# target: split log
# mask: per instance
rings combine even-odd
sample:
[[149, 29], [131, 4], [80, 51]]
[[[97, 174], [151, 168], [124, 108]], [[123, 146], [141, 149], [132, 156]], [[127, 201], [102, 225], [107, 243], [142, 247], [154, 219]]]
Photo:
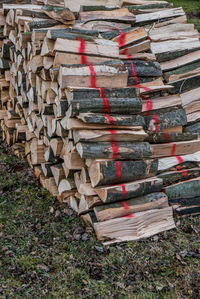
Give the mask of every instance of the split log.
[[[102, 240], [103, 239], [110, 240], [105, 242], [104, 241], [104, 245], [108, 245], [112, 244], [126, 241], [137, 240], [149, 237], [160, 232], [175, 228], [175, 224], [173, 218], [172, 207], [168, 207], [163, 209], [158, 209], [136, 213], [134, 217], [128, 217], [130, 218], [122, 217], [97, 223], [94, 223], [94, 228], [97, 235], [98, 239]], [[143, 230], [141, 230], [141, 225], [146, 228]]]
[[200, 183], [200, 177], [196, 178], [195, 178], [188, 181], [178, 183], [174, 185], [169, 186], [164, 188], [164, 190], [168, 197], [170, 202], [172, 202], [178, 199], [183, 199], [199, 197]]
[[179, 206], [175, 205], [174, 208], [177, 215], [182, 217], [184, 216], [188, 216], [193, 215], [191, 216], [199, 215], [200, 213], [200, 199], [198, 196], [198, 198], [183, 200], [181, 200], [178, 202]]
[[188, 105], [193, 102], [198, 101], [200, 100], [200, 87], [197, 88], [192, 90], [191, 90], [181, 94], [180, 96], [182, 100], [182, 103], [184, 108]]
[[78, 213], [80, 214], [85, 213], [89, 211], [95, 206], [100, 205], [102, 203], [98, 196], [87, 196], [81, 195], [81, 199], [80, 200]]
[[96, 188], [94, 189], [95, 191], [103, 202], [110, 203], [118, 201], [121, 201], [132, 198], [135, 198], [148, 194], [161, 191], [163, 187], [163, 183], [162, 179], [161, 179], [155, 177], [142, 180], [132, 182], [121, 185], [108, 186]]
[[189, 132], [191, 132], [187, 134], [192, 134], [190, 133], [195, 134], [196, 134], [200, 135], [200, 122], [198, 122], [193, 124], [192, 124], [188, 126], [186, 126], [186, 131]]
[[179, 182], [195, 178], [200, 176], [200, 169], [198, 168], [185, 169], [184, 167], [182, 168], [181, 166], [181, 169], [176, 171], [171, 171], [162, 173], [158, 175], [157, 176], [157, 177], [162, 179], [163, 180], [163, 184], [164, 186], [168, 186]]
[[151, 145], [152, 157], [155, 158], [160, 157], [164, 157], [171, 156], [192, 154], [196, 152], [200, 149], [200, 140], [192, 140], [190, 141], [185, 141], [169, 143], [165, 143], [153, 145]]
[[186, 125], [187, 123], [187, 118], [186, 113], [184, 109], [180, 109], [178, 110], [177, 110], [161, 114], [154, 115], [149, 115], [144, 117], [146, 123], [145, 128], [146, 130], [151, 131], [156, 131], [174, 127]]
[[158, 166], [158, 171], [163, 172], [165, 170], [170, 169], [170, 168], [183, 163], [188, 162], [196, 162], [200, 163], [200, 151], [196, 152], [197, 153], [187, 155], [172, 157], [159, 159]]
[[181, 141], [187, 141], [194, 140], [198, 138], [198, 134], [192, 133], [194, 134], [188, 133], [180, 133], [170, 132], [168, 133], [160, 132], [158, 133], [153, 133], [149, 134], [146, 140], [151, 143], [161, 143]]
[[185, 79], [182, 79], [175, 81], [169, 83], [173, 86], [173, 89], [170, 91], [173, 93], [182, 93], [199, 87], [199, 85], [200, 75], [196, 75]]
[[172, 8], [174, 9], [169, 9], [159, 10], [155, 12], [151, 13], [141, 14], [136, 15], [136, 24], [142, 25], [157, 22], [155, 21], [162, 22], [167, 19], [174, 18], [172, 17], [184, 16], [185, 14], [185, 13], [182, 8]]
[[159, 110], [158, 113], [167, 112], [167, 110], [178, 109], [182, 108], [182, 104], [181, 97], [178, 95], [171, 95], [169, 96], [164, 96], [157, 98], [158, 97], [148, 100], [149, 99], [145, 100], [142, 101], [143, 105], [142, 112], [151, 112], [148, 110], [154, 111]]
[[118, 150], [118, 154], [116, 154], [116, 158], [119, 159], [125, 159], [142, 160], [140, 159], [151, 157], [152, 153], [151, 151], [150, 144], [146, 142], [117, 142], [113, 146], [112, 142], [102, 143], [87, 143], [82, 142], [77, 144], [76, 147], [79, 154], [82, 158], [97, 159], [112, 159], [114, 154], [113, 153], [113, 147], [115, 145]]
[[74, 143], [75, 142], [76, 143], [80, 141], [88, 141], [93, 142], [102, 141], [100, 142], [109, 141], [143, 141], [147, 136], [147, 135], [141, 127], [135, 127], [135, 130], [73, 130]]
[[[129, 72], [129, 76], [134, 77], [136, 72], [138, 77], [158, 77], [162, 76], [162, 71], [159, 63], [157, 62], [151, 61], [133, 60], [132, 59], [127, 61], [125, 59], [124, 63], [127, 68]], [[133, 75], [133, 65], [135, 70]]]
[[[115, 58], [119, 58], [119, 48], [117, 43], [110, 41], [102, 39], [97, 39], [93, 42], [89, 41], [85, 41], [85, 50], [84, 55], [92, 55], [108, 57]], [[79, 50], [81, 46], [81, 41], [74, 37], [75, 40], [57, 38], [53, 48], [54, 51], [59, 51], [73, 53], [79, 53]], [[89, 39], [89, 37], [86, 39], [92, 40], [91, 36]], [[72, 39], [72, 34], [71, 37]]]
[[80, 19], [81, 21], [85, 23], [87, 22], [99, 20], [108, 21], [114, 21], [131, 24], [132, 25], [135, 23], [136, 19], [136, 17], [126, 8], [120, 8], [122, 9], [117, 9], [109, 11], [99, 11], [81, 12], [79, 13]]
[[147, 195], [146, 195], [132, 199], [130, 199], [124, 202], [111, 203], [111, 204], [95, 206], [94, 210], [96, 217], [99, 222], [120, 217], [123, 217], [132, 214], [140, 212], [145, 211], [156, 209], [160, 209], [168, 207], [168, 198], [165, 193], [152, 193]]
[[95, 87], [92, 85], [100, 86], [106, 88], [115, 88], [120, 87], [122, 88], [127, 86], [128, 71], [124, 65], [121, 61], [113, 61], [107, 62], [101, 65], [93, 65], [95, 76], [91, 74], [89, 66], [67, 66], [63, 67], [61, 66], [59, 70], [58, 81], [61, 88], [67, 88], [68, 86]]
[[171, 82], [183, 79], [185, 79], [191, 76], [198, 75], [200, 71], [200, 61], [198, 61], [193, 63], [192, 63], [182, 67], [177, 68], [179, 69], [174, 70], [164, 73], [164, 77], [166, 81], [167, 82]]
[[154, 160], [132, 161], [105, 161], [95, 162], [90, 166], [89, 170], [89, 174], [91, 181], [93, 187], [102, 185], [115, 184], [124, 182], [128, 182], [145, 178], [153, 176], [157, 173], [158, 167], [158, 160]]
[[112, 124], [116, 126], [125, 126], [129, 128], [139, 126], [143, 127], [145, 124], [144, 119], [142, 116], [138, 115], [134, 115], [130, 116], [114, 114], [109, 114], [109, 115], [97, 113], [80, 113], [77, 117], [77, 118], [82, 120], [84, 123], [91, 124]]
[[73, 100], [71, 104], [70, 110], [68, 113], [69, 116], [73, 116], [77, 115], [81, 113], [86, 113], [90, 112], [97, 113], [101, 113], [105, 112], [105, 101], [109, 102], [108, 103], [108, 110], [107, 112], [111, 113], [115, 113], [119, 114], [119, 110], [121, 115], [122, 114], [130, 114], [128, 113], [134, 114], [141, 113], [142, 111], [142, 100], [139, 98], [106, 98], [105, 100], [101, 97], [102, 98], [92, 98], [92, 102], [90, 98], [82, 100], [83, 99], [77, 100]]
[[186, 65], [200, 60], [199, 58], [200, 56], [200, 51], [193, 52], [188, 54], [172, 60], [161, 63], [161, 67], [162, 71], [169, 71]]
[[[77, 101], [84, 100], [84, 101], [92, 98], [92, 99], [97, 98], [101, 98], [101, 89], [91, 88], [78, 88], [76, 87], [72, 88], [71, 86], [66, 89], [65, 90], [66, 96], [69, 103], [70, 104], [73, 100]], [[104, 88], [104, 93], [106, 98], [132, 98], [139, 98], [139, 89], [131, 87], [125, 87], [123, 88], [111, 88], [113, 89], [108, 88]]]

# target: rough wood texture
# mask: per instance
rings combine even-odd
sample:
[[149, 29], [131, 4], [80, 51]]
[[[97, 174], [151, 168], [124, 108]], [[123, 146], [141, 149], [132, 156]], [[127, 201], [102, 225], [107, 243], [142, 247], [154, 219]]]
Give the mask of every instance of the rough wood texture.
[[97, 219], [99, 222], [120, 217], [122, 217], [135, 213], [150, 210], [164, 208], [168, 207], [168, 199], [165, 193], [153, 193], [151, 194], [150, 194], [139, 197], [132, 199], [130, 199], [126, 201], [113, 203], [105, 205], [101, 205], [94, 207], [94, 211]]
[[156, 114], [156, 118], [155, 115], [153, 115], [145, 116], [145, 120], [146, 124], [145, 126], [146, 130], [150, 131], [154, 131], [154, 132], [173, 127], [182, 126], [187, 124], [187, 118], [186, 113], [184, 109], [180, 109], [178, 110], [169, 112], [161, 114]]
[[[135, 143], [127, 142], [118, 142], [115, 144], [118, 149], [117, 159], [129, 159], [138, 160], [144, 158], [151, 157], [152, 154], [151, 149], [149, 143], [145, 142], [133, 142]], [[78, 152], [82, 158], [99, 159], [112, 159], [113, 157], [113, 144], [112, 142], [102, 143], [86, 143], [81, 142], [83, 143], [78, 143], [76, 146]]]
[[[66, 88], [69, 86], [74, 87], [78, 86], [83, 87], [94, 87], [115, 88], [120, 87], [122, 88], [127, 86], [128, 71], [124, 65], [121, 61], [111, 61], [110, 63], [106, 62], [101, 65], [93, 65], [95, 76], [92, 76], [89, 66], [70, 66], [60, 67], [59, 72], [58, 81], [61, 88]], [[91, 76], [95, 80], [95, 83], [91, 81]]]
[[144, 178], [150, 177], [155, 175], [158, 169], [158, 160], [154, 160], [132, 161], [107, 161], [95, 162], [91, 165], [89, 169], [89, 173], [91, 181], [93, 187], [100, 185], [117, 184], [117, 183], [128, 182]]
[[[121, 114], [130, 114], [128, 113], [135, 114], [140, 113], [142, 110], [142, 100], [139, 98], [107, 98], [108, 103], [109, 107], [108, 106], [107, 112], [111, 113], [115, 113], [119, 114], [119, 110]], [[101, 113], [105, 112], [105, 102], [103, 98], [102, 97], [100, 98], [90, 98], [83, 100], [82, 99], [78, 100], [74, 100], [72, 101], [70, 110], [71, 110], [70, 116], [78, 115], [80, 113], [85, 113], [90, 112], [97, 113]]]
[[122, 201], [127, 199], [139, 197], [143, 195], [148, 194], [155, 192], [160, 192], [163, 187], [163, 183], [162, 179], [156, 178], [151, 178], [145, 179], [143, 180], [135, 181], [123, 184], [124, 185], [117, 185], [95, 188], [95, 191], [103, 202], [110, 203], [108, 202]]
[[198, 178], [193, 179], [188, 181], [178, 183], [174, 185], [170, 186], [169, 186], [164, 189], [169, 199], [169, 201], [173, 201], [172, 202], [177, 199], [181, 199], [194, 198], [199, 196], [200, 180], [199, 176]]
[[181, 169], [176, 171], [171, 171], [162, 173], [158, 175], [157, 176], [157, 177], [162, 179], [163, 180], [163, 184], [164, 186], [168, 186], [179, 182], [195, 178], [200, 176], [200, 169], [198, 168], [185, 169], [184, 167], [182, 168], [181, 166]]
[[148, 142], [153, 143], [163, 143], [170, 142], [183, 141], [187, 141], [194, 140], [198, 138], [198, 134], [195, 134], [197, 132], [193, 132], [195, 133], [193, 134], [189, 133], [181, 133], [171, 132], [163, 133], [165, 132], [161, 132], [157, 133], [152, 133], [148, 135], [147, 140]]
[[127, 128], [133, 128], [131, 127], [142, 126], [142, 128], [145, 124], [144, 119], [142, 116], [138, 115], [132, 115], [132, 116], [113, 114], [109, 114], [109, 116], [105, 114], [95, 113], [81, 113], [76, 117], [79, 119], [81, 119], [84, 123], [95, 124], [112, 124], [116, 126], [127, 126]]
[[[135, 212], [135, 217], [128, 218], [124, 217], [117, 218], [109, 220], [94, 224], [94, 228], [97, 235], [98, 239], [102, 240], [103, 239], [110, 240], [103, 243], [106, 245], [127, 241], [143, 239], [144, 238], [149, 237], [162, 231], [171, 229], [175, 228], [175, 224], [173, 218], [172, 207], [162, 209], [158, 209], [136, 213]], [[141, 223], [145, 229], [141, 231]]]

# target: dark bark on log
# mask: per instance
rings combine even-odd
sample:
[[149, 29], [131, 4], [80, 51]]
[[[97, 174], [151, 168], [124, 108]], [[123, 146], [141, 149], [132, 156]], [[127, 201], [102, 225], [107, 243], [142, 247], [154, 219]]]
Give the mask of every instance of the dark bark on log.
[[30, 32], [31, 31], [34, 29], [45, 28], [51, 27], [62, 24], [58, 21], [50, 19], [51, 20], [42, 21], [38, 21], [32, 22], [28, 24]]
[[[162, 180], [157, 178], [152, 178], [144, 180], [131, 182], [132, 183], [127, 183], [122, 187], [121, 185], [111, 186], [110, 186], [106, 188], [102, 187], [103, 188], [96, 188], [95, 190], [103, 202], [109, 203], [111, 202], [122, 201], [127, 199], [139, 197], [148, 194], [156, 192], [160, 192], [162, 190], [163, 186]], [[126, 190], [126, 192], [123, 191]]]
[[[89, 173], [93, 187], [103, 185], [115, 184], [124, 182], [128, 182], [145, 178], [155, 175], [158, 169], [158, 159], [153, 160], [135, 161], [115, 161], [97, 162], [93, 164], [89, 169]], [[119, 170], [120, 167], [120, 172]]]
[[[134, 114], [141, 113], [142, 109], [142, 100], [139, 98], [106, 98], [109, 103], [109, 109], [108, 113], [117, 113], [124, 114]], [[73, 100], [72, 103], [72, 111], [71, 116], [73, 116], [77, 115], [81, 113], [85, 113], [89, 112], [96, 113], [104, 113], [105, 109], [104, 99], [100, 98], [91, 98], [87, 100]]]
[[64, 24], [68, 24], [66, 23], [70, 21], [75, 21], [75, 15], [67, 8], [63, 7], [59, 7], [49, 6], [47, 5], [42, 7], [42, 11], [48, 16], [53, 19], [58, 21]]
[[135, 74], [133, 74], [133, 68], [132, 63], [134, 66], [134, 68], [137, 75], [137, 77], [158, 77], [162, 76], [162, 72], [160, 64], [158, 62], [150, 61], [135, 60], [127, 61], [125, 59], [124, 63], [128, 70], [130, 78], [135, 76]]
[[173, 6], [173, 4], [171, 3], [157, 3], [153, 4], [139, 5], [129, 5], [123, 6], [129, 9], [129, 11], [134, 10], [138, 10], [145, 9], [143, 10], [150, 9], [166, 8], [174, 7]]
[[51, 30], [47, 37], [48, 37], [53, 40], [57, 40], [55, 39], [59, 38], [71, 40], [77, 40], [79, 38], [83, 39], [84, 41], [88, 41], [95, 42], [94, 38], [85, 34], [80, 34], [78, 31], [77, 33], [73, 32], [66, 31], [66, 29], [62, 29], [60, 30]]
[[12, 46], [12, 44], [6, 43], [4, 43], [2, 47], [1, 58], [8, 60], [10, 60], [10, 49]]
[[[68, 98], [71, 100], [82, 100], [94, 98], [101, 98], [101, 90], [99, 89], [90, 89], [84, 88], [86, 89], [76, 88], [78, 89], [66, 90], [68, 89], [65, 90], [67, 98]], [[135, 88], [128, 87], [126, 88], [114, 88], [112, 89], [104, 88], [105, 97], [110, 98], [135, 98], [139, 97], [139, 90]]]
[[25, 9], [20, 9], [21, 12], [22, 10], [22, 15], [25, 16], [34, 18], [49, 19], [51, 18], [45, 14], [45, 13], [41, 11], [37, 11]]
[[198, 123], [195, 123], [189, 126], [186, 126], [185, 130], [188, 132], [192, 132], [191, 133], [187, 133], [189, 134], [193, 133], [191, 134], [198, 134], [196, 135], [200, 134], [200, 122], [196, 122]]
[[130, 86], [131, 86], [144, 83], [151, 82], [157, 79], [157, 77], [128, 77], [128, 81], [127, 85]]
[[163, 208], [168, 206], [168, 199], [165, 193], [153, 193], [151, 194], [145, 195], [143, 196], [128, 200], [125, 202], [126, 208], [124, 206], [124, 202], [118, 202], [105, 205], [102, 205], [94, 207], [94, 211], [98, 221], [105, 221], [107, 220], [125, 216], [130, 214], [144, 211], [149, 210]]
[[142, 116], [138, 115], [132, 115], [132, 116], [113, 114], [109, 114], [109, 118], [106, 114], [92, 113], [82, 113], [78, 115], [77, 118], [82, 120], [84, 123], [103, 124], [112, 124], [116, 126], [122, 126], [133, 127], [142, 126], [142, 128], [145, 124], [144, 119]]
[[179, 208], [175, 209], [175, 213], [176, 212], [178, 216], [184, 216], [195, 215], [199, 215], [200, 213], [200, 206], [188, 207], [187, 206], [183, 208]]
[[198, 206], [200, 207], [200, 198], [199, 196], [194, 198], [189, 198], [185, 199], [183, 198], [172, 200], [170, 200], [170, 204], [176, 205], [174, 204], [180, 205], [180, 207]]
[[[145, 158], [151, 157], [152, 154], [151, 149], [149, 143], [143, 142], [116, 142], [116, 145], [118, 149], [118, 159], [125, 159], [129, 160], [130, 159], [137, 160]], [[113, 157], [113, 146], [112, 142], [100, 143], [88, 143], [84, 142], [86, 143], [78, 143], [77, 146], [77, 150], [82, 158], [97, 159], [112, 159]]]
[[[184, 133], [177, 133], [173, 132], [168, 134], [160, 132], [161, 133], [155, 133], [149, 134], [146, 140], [151, 143], [161, 143], [172, 142], [185, 141], [189, 141], [194, 140], [198, 138], [198, 134]], [[199, 133], [200, 131], [200, 126], [199, 128]]]
[[170, 92], [174, 94], [178, 93], [182, 93], [199, 87], [200, 77], [200, 75], [196, 75], [198, 76], [195, 76], [180, 80], [174, 82], [170, 82], [170, 85], [174, 86], [174, 87]]
[[196, 51], [200, 50], [199, 46], [198, 48], [188, 49], [186, 49], [178, 51], [165, 52], [165, 53], [156, 54], [157, 60], [157, 61], [161, 63], [162, 62], [164, 62], [172, 60], [185, 55]]
[[[120, 30], [116, 29], [117, 30], [105, 31], [107, 32], [102, 32], [101, 35], [104, 39], [109, 39], [109, 40], [114, 38], [120, 35]], [[131, 27], [129, 28], [122, 29], [124, 30], [122, 31], [126, 33], [131, 31], [134, 29]]]
[[172, 200], [184, 198], [184, 199], [198, 197], [200, 193], [200, 178], [199, 178], [188, 181], [187, 181], [170, 186], [165, 188], [164, 190], [170, 200]]
[[5, 58], [0, 58], [0, 69], [5, 70], [10, 68], [10, 60], [4, 59]]
[[146, 123], [145, 129], [149, 131], [156, 131], [156, 125], [159, 131], [160, 130], [175, 127], [179, 126], [183, 126], [187, 124], [187, 118], [186, 113], [184, 109], [180, 109], [175, 111], [165, 113], [163, 114], [157, 114], [156, 116], [156, 120], [154, 115], [145, 116], [144, 118]]
[[48, 35], [47, 37], [53, 40], [56, 40], [56, 38], [64, 38], [65, 36], [65, 34], [74, 34], [80, 36], [82, 35], [85, 36], [89, 37], [90, 36], [94, 38], [97, 38], [99, 36], [99, 32], [94, 30], [87, 30], [75, 28], [67, 28], [65, 29], [55, 30], [51, 29], [49, 30]]
[[200, 176], [200, 168], [187, 169], [183, 168], [183, 169], [175, 171], [168, 172], [162, 173], [158, 175], [157, 176], [157, 177], [162, 179], [163, 180], [163, 184], [164, 186], [168, 186], [179, 182], [195, 178]]
[[180, 67], [177, 69], [167, 72], [164, 73], [164, 77], [167, 81], [171, 75], [179, 75], [183, 74], [183, 75], [196, 69], [200, 68], [200, 61], [195, 62], [190, 64], [185, 65], [187, 66]]

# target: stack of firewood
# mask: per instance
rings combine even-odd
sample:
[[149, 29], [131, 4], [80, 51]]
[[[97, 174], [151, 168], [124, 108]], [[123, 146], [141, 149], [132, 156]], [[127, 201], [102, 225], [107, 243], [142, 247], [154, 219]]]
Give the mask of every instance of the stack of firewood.
[[80, 0], [60, 2], [52, 0], [46, 1], [34, 1], [34, 4], [4, 4], [1, 13], [2, 36], [1, 71], [1, 105], [0, 116], [4, 139], [13, 146], [16, 154], [25, 156], [42, 184], [46, 188], [62, 202], [66, 202], [85, 220], [93, 225], [99, 239], [108, 240], [107, 244], [128, 240], [137, 240], [175, 227], [172, 214], [168, 201], [173, 204], [178, 214], [197, 214], [200, 209], [199, 191], [200, 187], [200, 141], [198, 137], [197, 123], [193, 124], [198, 118], [194, 109], [198, 109], [198, 58], [199, 36], [193, 25], [186, 24], [186, 17], [182, 8], [173, 8], [167, 1], [117, 0], [109, 1], [108, 7], [105, 0], [98, 1], [86, 0], [82, 6]]

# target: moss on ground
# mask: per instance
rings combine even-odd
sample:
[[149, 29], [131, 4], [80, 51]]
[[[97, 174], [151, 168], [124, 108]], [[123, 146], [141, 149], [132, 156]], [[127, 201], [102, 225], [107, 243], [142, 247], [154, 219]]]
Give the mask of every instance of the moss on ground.
[[[200, 298], [199, 288], [200, 284], [200, 246], [199, 242], [200, 230], [200, 221], [199, 217], [184, 218], [176, 221], [178, 229], [160, 234], [147, 240], [122, 244], [105, 249], [95, 237], [91, 229], [86, 226], [68, 207], [59, 205], [57, 201], [44, 190], [35, 179], [31, 170], [24, 161], [17, 159], [5, 145], [1, 143], [0, 148], [0, 298], [95, 298], [178, 298]], [[177, 7], [182, 5], [199, 27], [199, 20], [194, 15], [200, 8], [200, 1], [179, 0], [173, 1]]]

